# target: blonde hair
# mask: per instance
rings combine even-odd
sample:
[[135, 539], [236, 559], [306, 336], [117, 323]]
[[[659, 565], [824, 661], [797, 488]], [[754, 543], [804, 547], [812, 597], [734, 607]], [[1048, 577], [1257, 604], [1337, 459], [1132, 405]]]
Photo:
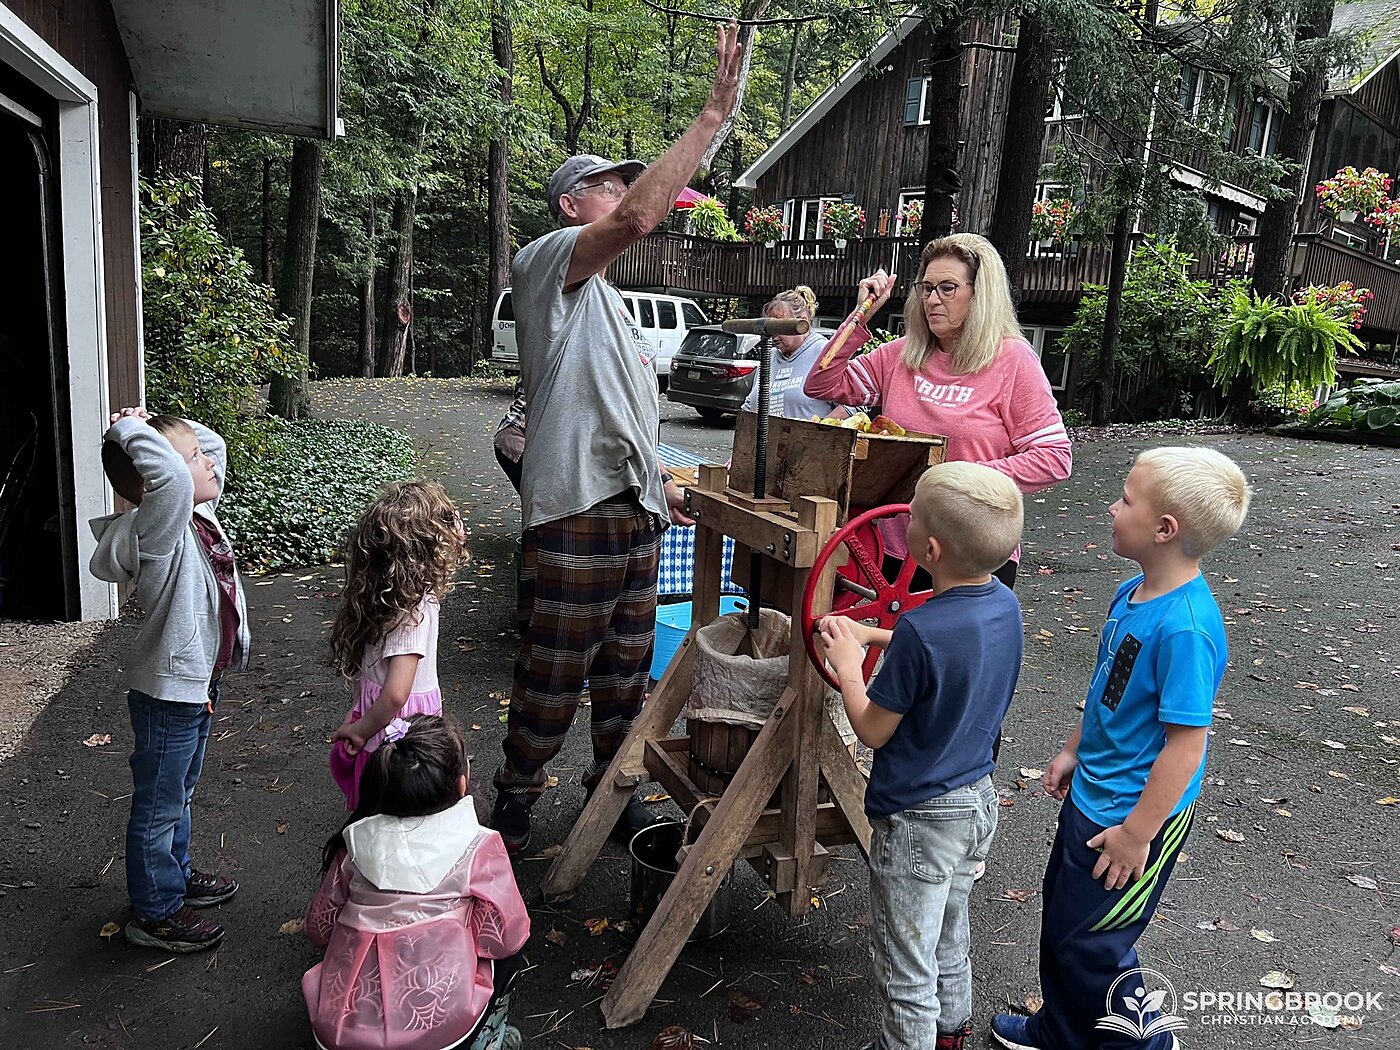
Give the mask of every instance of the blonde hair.
[[944, 548], [944, 557], [953, 568], [971, 575], [989, 573], [1003, 565], [1015, 550], [1021, 538], [1024, 519], [1023, 501], [1019, 489], [1007, 475], [984, 465], [963, 461], [933, 465], [919, 478], [910, 511]]
[[1236, 533], [1245, 521], [1253, 493], [1243, 473], [1233, 460], [1214, 449], [1196, 446], [1175, 446], [1146, 450], [1138, 455], [1135, 464], [1147, 468], [1147, 492], [1155, 510], [1175, 517], [1181, 530], [1183, 548], [1188, 555], [1199, 558]]
[[417, 625], [419, 604], [427, 594], [441, 599], [451, 588], [454, 574], [467, 557], [459, 513], [444, 488], [436, 482], [417, 480], [388, 485], [378, 499], [368, 506], [345, 542], [346, 582], [331, 632], [331, 651], [334, 667], [349, 678], [359, 673], [364, 647], [379, 642], [399, 624]]
[[995, 247], [983, 236], [963, 233], [948, 236], [929, 242], [921, 253], [917, 274], [910, 286], [905, 308], [905, 342], [902, 360], [914, 373], [922, 369], [937, 346], [929, 328], [917, 287], [930, 263], [937, 259], [951, 258], [963, 262], [968, 269], [973, 287], [971, 306], [956, 347], [950, 351], [949, 370], [956, 375], [972, 375], [988, 367], [999, 353], [1003, 341], [1008, 338], [1024, 339], [1011, 298], [1005, 267]]
[[[139, 506], [144, 495], [145, 484], [128, 453], [116, 441], [106, 440], [101, 451], [101, 461], [104, 472], [114, 491], [129, 503]], [[147, 424], [169, 440], [175, 436], [194, 436], [195, 432], [188, 422], [179, 416], [164, 414], [148, 417]]]
[[811, 288], [805, 285], [801, 285], [779, 293], [765, 305], [763, 312], [766, 316], [774, 316], [773, 311], [780, 307], [785, 308], [789, 316], [811, 320], [815, 315], [818, 304], [815, 294]]

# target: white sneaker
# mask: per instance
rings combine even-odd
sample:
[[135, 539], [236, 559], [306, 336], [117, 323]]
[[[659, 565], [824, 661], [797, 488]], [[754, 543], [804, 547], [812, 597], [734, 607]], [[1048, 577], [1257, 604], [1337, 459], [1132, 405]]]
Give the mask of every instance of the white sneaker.
[[982, 879], [986, 872], [986, 865], [984, 861], [978, 861], [974, 868], [973, 875], [973, 881], [976, 882]]

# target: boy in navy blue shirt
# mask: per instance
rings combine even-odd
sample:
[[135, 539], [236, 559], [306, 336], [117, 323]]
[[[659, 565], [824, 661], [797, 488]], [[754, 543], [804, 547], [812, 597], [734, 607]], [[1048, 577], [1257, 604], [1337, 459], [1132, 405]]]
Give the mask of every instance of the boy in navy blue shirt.
[[[1024, 521], [1021, 494], [1009, 477], [986, 466], [961, 461], [931, 467], [918, 482], [908, 526], [909, 553], [933, 578], [933, 598], [902, 616], [891, 633], [838, 617], [825, 617], [820, 625], [824, 653], [839, 679], [845, 708], [858, 738], [876, 751], [864, 808], [871, 820], [871, 927], [876, 977], [884, 1002], [878, 1050], [961, 1050], [971, 1037], [972, 1000], [968, 904], [976, 865], [986, 857], [996, 826], [999, 801], [992, 782], [994, 744], [1013, 695], [1024, 649], [1021, 609], [1012, 591], [991, 575], [1018, 547]], [[862, 673], [863, 646], [886, 648], [883, 667], [867, 692]]]
[[1142, 979], [1135, 943], [1152, 917], [1189, 830], [1203, 777], [1208, 727], [1228, 658], [1222, 616], [1198, 565], [1205, 554], [1240, 529], [1250, 502], [1250, 489], [1240, 469], [1225, 455], [1207, 448], [1161, 448], [1141, 453], [1124, 483], [1122, 496], [1110, 509], [1114, 552], [1139, 564], [1143, 572], [1120, 586], [1110, 606], [1081, 723], [1042, 778], [1046, 793], [1065, 801], [1044, 879], [1040, 966], [1043, 1006], [1032, 1017], [998, 1014], [991, 1027], [998, 1044], [1012, 1050], [1169, 1049], [1178, 1045], [1171, 1029], [1185, 1023], [1159, 1014], [1149, 981]]

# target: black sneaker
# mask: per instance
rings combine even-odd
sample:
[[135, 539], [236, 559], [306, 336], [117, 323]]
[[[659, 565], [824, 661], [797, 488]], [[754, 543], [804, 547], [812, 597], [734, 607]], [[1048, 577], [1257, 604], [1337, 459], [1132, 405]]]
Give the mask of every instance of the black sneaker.
[[125, 926], [125, 936], [128, 942], [138, 946], [157, 948], [176, 953], [192, 953], [212, 948], [222, 940], [225, 932], [222, 926], [201, 916], [188, 906], [182, 906], [180, 910], [164, 920], [152, 921], [134, 916]]
[[508, 853], [514, 855], [527, 848], [531, 834], [531, 821], [529, 804], [525, 796], [517, 793], [498, 791], [494, 808], [488, 825], [500, 834]]
[[[647, 808], [634, 792], [629, 798], [610, 833], [610, 837], [624, 844], [628, 843], [636, 833], [662, 820]], [[590, 800], [594, 791], [594, 787], [586, 787], [586, 802]]]
[[184, 903], [189, 908], [205, 908], [219, 904], [231, 898], [237, 893], [239, 886], [235, 880], [212, 873], [207, 873], [192, 869], [187, 885]]

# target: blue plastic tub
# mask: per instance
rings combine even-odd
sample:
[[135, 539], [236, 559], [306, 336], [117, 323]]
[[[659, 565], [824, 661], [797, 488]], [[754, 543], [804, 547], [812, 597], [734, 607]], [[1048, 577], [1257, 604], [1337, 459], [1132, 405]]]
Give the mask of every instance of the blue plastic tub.
[[[655, 648], [650, 674], [653, 679], [661, 678], [691, 626], [692, 616], [692, 603], [688, 601], [658, 606], [656, 616]], [[724, 595], [721, 599], [720, 611], [721, 615], [748, 608], [747, 598]]]

